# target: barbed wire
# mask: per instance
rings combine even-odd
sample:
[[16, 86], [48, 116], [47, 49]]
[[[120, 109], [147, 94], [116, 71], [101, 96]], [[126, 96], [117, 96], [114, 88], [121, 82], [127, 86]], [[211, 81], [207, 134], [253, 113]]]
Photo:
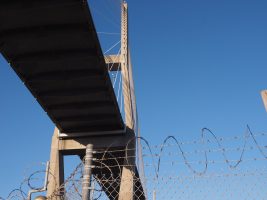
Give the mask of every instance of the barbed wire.
[[[267, 172], [266, 167], [264, 170], [248, 171], [222, 174], [216, 173], [212, 173], [200, 176], [193, 175], [181, 174], [178, 176], [174, 176], [169, 174], [169, 176], [165, 175], [160, 177], [146, 177], [146, 182], [150, 184], [155, 184], [158, 186], [161, 184], [179, 183], [188, 184], [189, 180], [191, 185], [192, 183], [197, 181], [206, 179], [210, 181], [211, 179], [218, 178], [228, 178], [235, 177], [233, 178], [256, 177], [267, 177]], [[81, 199], [81, 189], [83, 173], [83, 163], [80, 163], [62, 185], [55, 190], [52, 195], [46, 199], [53, 199], [59, 196], [65, 199]], [[122, 176], [116, 176], [103, 174], [101, 175], [93, 176], [92, 180], [94, 195], [93, 199], [113, 199], [117, 198], [119, 194], [115, 190], [115, 188], [109, 189], [110, 186], [106, 185], [118, 184], [123, 181]], [[2, 200], [21, 199], [26, 200], [26, 192], [22, 196], [21, 193], [22, 191], [18, 189], [12, 191], [6, 199], [0, 198]], [[133, 181], [136, 182], [140, 181], [139, 177], [134, 177]], [[156, 189], [158, 196], [162, 189]], [[115, 191], [116, 195], [112, 197], [111, 193]], [[100, 183], [104, 184], [101, 186], [98, 184]], [[64, 193], [61, 192], [64, 187]], [[33, 185], [32, 188], [36, 188]], [[111, 192], [107, 192], [108, 189]], [[149, 195], [151, 192], [149, 190]]]
[[[151, 147], [148, 141], [144, 138], [140, 138], [144, 144], [143, 149], [148, 151], [143, 154], [143, 159], [151, 159], [144, 163], [146, 172], [145, 180], [142, 182], [138, 176], [134, 176], [133, 181], [137, 183], [140, 182], [153, 185], [153, 190], [163, 183], [168, 184], [168, 181], [185, 182], [192, 178], [194, 180], [216, 178], [251, 177], [266, 177], [267, 173], [267, 169], [252, 171], [252, 167], [249, 164], [246, 171], [238, 171], [237, 168], [242, 162], [251, 163], [258, 161], [267, 161], [265, 150], [267, 146], [262, 138], [260, 144], [257, 137], [266, 137], [267, 134], [254, 134], [247, 125], [246, 133], [242, 136], [235, 136], [230, 138], [243, 142], [241, 146], [228, 148], [222, 146], [222, 141], [230, 141], [229, 136], [227, 139], [218, 137], [210, 130], [206, 128], [202, 130], [201, 134], [203, 149], [199, 149], [188, 151], [183, 150], [184, 144], [196, 144], [195, 141], [184, 143], [177, 140], [174, 136], [170, 136], [165, 139], [161, 145]], [[107, 199], [111, 196], [116, 199], [119, 194], [119, 184], [123, 181], [122, 172], [123, 168], [135, 169], [136, 165], [130, 164], [129, 160], [135, 157], [136, 148], [129, 148], [134, 139], [128, 142], [127, 148], [119, 149], [112, 149], [111, 147], [106, 149], [98, 149], [94, 151], [93, 166], [94, 174], [92, 180], [94, 187], [94, 199]], [[83, 160], [75, 169], [65, 181], [62, 185], [58, 186], [54, 192], [47, 198], [52, 199], [59, 196], [68, 199], [81, 199], [81, 189], [83, 173]], [[27, 199], [27, 191], [32, 190], [37, 190], [42, 187], [34, 184], [39, 183], [45, 173], [49, 173], [50, 178], [55, 176], [50, 172], [38, 169], [26, 176], [25, 177], [18, 188], [11, 191], [6, 198], [0, 197], [0, 200]], [[216, 173], [207, 173], [209, 164], [216, 165], [225, 164], [232, 170], [236, 170], [229, 173], [218, 173], [218, 168], [214, 168]], [[181, 169], [179, 174], [175, 173], [176, 169], [182, 168], [174, 168], [173, 174], [168, 170], [170, 166], [181, 165], [185, 166], [192, 174], [185, 174]], [[222, 154], [222, 159], [209, 158], [209, 153]], [[257, 150], [259, 156], [255, 156], [255, 152], [245, 159], [244, 156], [245, 152]], [[238, 154], [237, 159], [228, 159], [226, 152]], [[197, 171], [192, 167], [196, 164], [202, 165], [202, 171]], [[211, 142], [215, 143], [217, 148], [208, 148]], [[197, 155], [193, 160], [189, 160], [188, 155]], [[198, 154], [203, 154], [204, 159], [200, 160]], [[211, 136], [214, 140], [208, 139], [207, 135]], [[148, 194], [152, 195], [150, 186]], [[254, 166], [262, 167], [262, 163]], [[248, 140], [253, 143], [248, 145]], [[165, 162], [163, 158], [167, 159]], [[173, 160], [167, 158], [173, 158]]]
[[[266, 148], [266, 145], [260, 145], [256, 139], [256, 137], [251, 130], [248, 125], [246, 131], [243, 137], [237, 136], [231, 138], [239, 139], [243, 139], [243, 143], [242, 147], [232, 148], [225, 148], [222, 144], [223, 139], [216, 136], [211, 130], [207, 128], [203, 128], [201, 134], [202, 145], [204, 146], [212, 140], [207, 140], [207, 134], [211, 135], [215, 142], [218, 148], [214, 149], [207, 149], [207, 147], [203, 150], [197, 150], [193, 152], [188, 152], [184, 151], [181, 143], [173, 136], [169, 136], [165, 139], [161, 145], [157, 146], [159, 149], [159, 153], [153, 153], [152, 149], [149, 143], [145, 138], [141, 137], [140, 138], [145, 144], [147, 151], [148, 149], [148, 154], [144, 154], [143, 157], [151, 157], [152, 161], [151, 166], [153, 166], [157, 177], [160, 170], [161, 158], [164, 156], [163, 151], [168, 147], [177, 147], [178, 154], [172, 152], [168, 155], [179, 155], [183, 158], [183, 163], [195, 174], [201, 175], [205, 174], [208, 168], [208, 163], [215, 163], [220, 161], [208, 160], [207, 154], [213, 152], [220, 152], [224, 159], [223, 163], [225, 163], [230, 169], [234, 169], [238, 167], [240, 163], [245, 161], [243, 158], [245, 151], [257, 149], [258, 151], [264, 159], [262, 160], [267, 160], [267, 157], [263, 149]], [[126, 152], [124, 156], [118, 158], [119, 160], [123, 158], [127, 160], [134, 156], [126, 154], [131, 151], [135, 151], [135, 149], [130, 149], [127, 144], [126, 149], [114, 150], [107, 150], [111, 153]], [[188, 160], [187, 154], [204, 153], [204, 161], [198, 161], [192, 162]], [[237, 150], [241, 152], [237, 159], [229, 159], [225, 152], [232, 150], [231, 151]], [[204, 167], [202, 171], [198, 171], [194, 169], [192, 165], [193, 163], [197, 163], [204, 164]], [[247, 148], [247, 142], [251, 137], [254, 145]], [[95, 151], [94, 154], [99, 154], [107, 152], [107, 151]], [[168, 141], [174, 141], [174, 144], [168, 145]], [[258, 158], [254, 158], [251, 160], [259, 160]], [[257, 134], [262, 136], [267, 134]], [[110, 158], [105, 158], [103, 159], [107, 160]], [[128, 144], [131, 142], [129, 140]]]

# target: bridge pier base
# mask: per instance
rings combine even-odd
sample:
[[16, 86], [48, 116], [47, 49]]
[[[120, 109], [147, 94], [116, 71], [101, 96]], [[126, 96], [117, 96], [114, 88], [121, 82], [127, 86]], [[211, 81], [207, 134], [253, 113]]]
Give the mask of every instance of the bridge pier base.
[[50, 157], [49, 177], [48, 182], [47, 193], [47, 197], [54, 196], [56, 197], [52, 199], [59, 200], [60, 200], [60, 195], [61, 197], [64, 193], [64, 187], [63, 189], [62, 187], [60, 191], [56, 190], [60, 188], [60, 186], [64, 183], [64, 160], [62, 152], [60, 150], [59, 143], [60, 145], [59, 139], [57, 135], [57, 129], [55, 129], [54, 134], [52, 138], [51, 148]]
[[[134, 189], [135, 185], [134, 180], [136, 176], [136, 168], [134, 167], [135, 165], [135, 152], [131, 151], [126, 152], [127, 156], [124, 157], [126, 157], [123, 164], [121, 179], [120, 185], [119, 196], [119, 200], [134, 200], [134, 195], [135, 191]], [[135, 149], [135, 145], [131, 143], [131, 147], [128, 147], [131, 149]]]
[[[58, 200], [61, 194], [55, 194], [56, 190], [56, 188], [59, 188], [64, 182], [64, 159], [62, 154], [59, 150], [59, 139], [57, 136], [57, 129], [55, 129], [54, 134], [52, 138], [51, 148], [50, 157], [49, 177], [48, 181], [47, 192], [47, 196], [58, 196]], [[61, 193], [65, 192], [63, 191], [65, 190], [61, 191], [59, 192]]]
[[[90, 136], [74, 138], [63, 137], [59, 137], [59, 132], [56, 127], [52, 139], [50, 161], [50, 167], [48, 185], [47, 197], [53, 200], [61, 200], [65, 190], [64, 185], [64, 156], [71, 155], [76, 155], [82, 158], [85, 156], [86, 147], [88, 144], [92, 144], [94, 148], [93, 150], [97, 152], [103, 152], [107, 149], [114, 153], [105, 154], [97, 153], [94, 158], [100, 159], [104, 156], [103, 162], [105, 166], [114, 166], [114, 160], [105, 158], [117, 158], [118, 167], [112, 169], [111, 174], [107, 174], [111, 172], [107, 169], [104, 173], [97, 167], [92, 170], [92, 175], [96, 177], [105, 174], [106, 177], [99, 178], [98, 184], [102, 187], [104, 192], [113, 200], [135, 200], [135, 193], [137, 192], [140, 197], [138, 200], [145, 199], [144, 194], [142, 198], [142, 187], [138, 186], [138, 191], [136, 191], [136, 181], [139, 177], [136, 167], [135, 160], [135, 155], [136, 141], [134, 132], [130, 129], [126, 129], [126, 133], [122, 134], [101, 136]], [[120, 177], [119, 185], [109, 185], [105, 182], [112, 174], [118, 177]], [[93, 161], [93, 165], [97, 165], [97, 163]]]

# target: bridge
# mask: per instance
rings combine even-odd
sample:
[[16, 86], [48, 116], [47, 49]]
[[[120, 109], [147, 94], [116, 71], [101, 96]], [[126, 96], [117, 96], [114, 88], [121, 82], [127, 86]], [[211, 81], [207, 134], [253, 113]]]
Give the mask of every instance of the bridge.
[[[123, 157], [117, 161], [123, 166], [120, 170], [115, 168], [111, 171], [106, 169], [99, 170], [95, 168], [89, 171], [89, 175], [96, 176], [104, 170], [106, 175], [115, 174], [120, 174], [121, 178], [120, 183], [110, 183], [118, 195], [114, 195], [111, 199], [136, 199], [137, 193], [140, 199], [146, 199], [143, 185], [140, 180], [138, 189], [133, 182], [135, 177], [140, 177], [136, 161], [136, 144], [138, 140], [137, 116], [131, 65], [128, 43], [128, 28], [127, 3], [122, 1], [121, 54], [117, 58], [112, 55], [105, 57], [102, 51], [88, 3], [84, 0], [46, 0], [36, 1], [30, 0], [16, 1], [0, 1], [0, 52], [36, 99], [56, 126], [51, 146], [50, 169], [49, 173], [54, 174], [49, 179], [47, 197], [51, 196], [64, 183], [64, 166], [63, 157], [67, 155], [78, 155], [81, 159], [89, 152], [107, 148], [121, 150], [115, 157]], [[111, 70], [121, 70], [125, 118], [121, 113], [112, 84], [107, 66], [111, 62], [115, 67]], [[83, 193], [83, 199], [88, 199], [90, 183]], [[60, 191], [53, 199], [60, 199], [64, 194], [64, 187]], [[110, 160], [105, 163], [107, 167], [113, 164]], [[122, 164], [126, 162], [132, 167], [126, 167]], [[99, 181], [100, 186], [108, 183]], [[97, 166], [97, 162], [92, 165]]]

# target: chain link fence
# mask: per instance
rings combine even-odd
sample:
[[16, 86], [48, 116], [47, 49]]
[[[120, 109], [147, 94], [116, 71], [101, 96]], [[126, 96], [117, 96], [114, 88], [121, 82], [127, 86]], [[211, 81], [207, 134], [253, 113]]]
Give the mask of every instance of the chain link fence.
[[[124, 150], [100, 150], [94, 151], [90, 192], [90, 200], [126, 200], [133, 195], [133, 200], [163, 200], [167, 199], [180, 200], [186, 199], [197, 200], [230, 200], [234, 199], [245, 200], [267, 200], [267, 159], [266, 155], [267, 151], [267, 134], [253, 134], [249, 128], [245, 135], [225, 138], [217, 137], [210, 130], [205, 130], [207, 134], [203, 134], [200, 140], [181, 142], [176, 138], [171, 136], [165, 139], [163, 143], [159, 145], [150, 145], [148, 141], [142, 139], [143, 143], [142, 148], [145, 173], [145, 177], [140, 177], [136, 166], [127, 161], [133, 156], [127, 156]], [[82, 199], [82, 185], [84, 173], [84, 163], [82, 160], [66, 179], [64, 183], [55, 190], [52, 195], [47, 197], [47, 199], [60, 199], [71, 200]], [[27, 200], [29, 190], [37, 190], [42, 188], [46, 171], [43, 164], [42, 170], [38, 170], [33, 173], [28, 175], [22, 182], [19, 188], [12, 191], [7, 198], [0, 198], [2, 200]], [[124, 171], [128, 171], [128, 175], [124, 177]]]

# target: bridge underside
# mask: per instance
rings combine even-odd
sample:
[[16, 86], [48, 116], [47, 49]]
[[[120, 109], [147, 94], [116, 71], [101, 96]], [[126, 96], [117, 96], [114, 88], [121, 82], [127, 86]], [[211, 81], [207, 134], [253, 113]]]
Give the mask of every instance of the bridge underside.
[[[52, 141], [50, 162], [51, 166], [51, 172], [54, 176], [55, 180], [49, 182], [48, 194], [54, 191], [62, 182], [64, 164], [61, 163], [63, 155], [76, 155], [83, 156], [87, 144], [93, 144], [96, 150], [100, 145], [102, 149], [109, 147], [125, 149], [129, 140], [135, 141], [135, 135], [131, 129], [129, 134], [107, 136], [107, 133], [118, 133], [126, 130], [118, 105], [94, 25], [87, 1], [83, 0], [2, 0], [0, 4], [0, 51], [20, 78], [36, 99], [57, 127]], [[139, 178], [135, 163], [135, 149], [130, 170], [125, 165], [125, 159], [118, 160], [118, 167], [106, 173], [107, 175], [116, 174], [122, 177], [133, 176]], [[119, 185], [113, 185], [109, 188], [115, 188], [114, 193], [120, 193], [123, 199], [134, 199], [133, 193], [129, 194], [132, 198], [128, 198], [123, 181], [119, 180]], [[141, 199], [145, 199], [140, 180], [137, 185], [139, 191], [135, 191]], [[59, 138], [58, 131], [72, 137], [70, 138]], [[103, 171], [94, 170], [93, 175], [103, 174]], [[106, 183], [100, 180], [99, 184], [106, 188]], [[124, 151], [122, 154], [112, 156], [125, 157]], [[115, 163], [109, 162], [105, 165], [110, 166]], [[84, 138], [78, 137], [83, 133]], [[107, 189], [106, 193], [112, 192]], [[130, 178], [129, 182], [134, 181]], [[113, 198], [118, 199], [118, 196]]]
[[67, 133], [92, 132], [101, 134], [101, 132], [115, 132], [124, 128], [124, 124], [121, 116], [108, 72], [87, 2], [83, 0], [41, 0], [37, 1], [33, 0], [6, 0], [0, 2], [0, 51], [55, 124], [61, 132]]

